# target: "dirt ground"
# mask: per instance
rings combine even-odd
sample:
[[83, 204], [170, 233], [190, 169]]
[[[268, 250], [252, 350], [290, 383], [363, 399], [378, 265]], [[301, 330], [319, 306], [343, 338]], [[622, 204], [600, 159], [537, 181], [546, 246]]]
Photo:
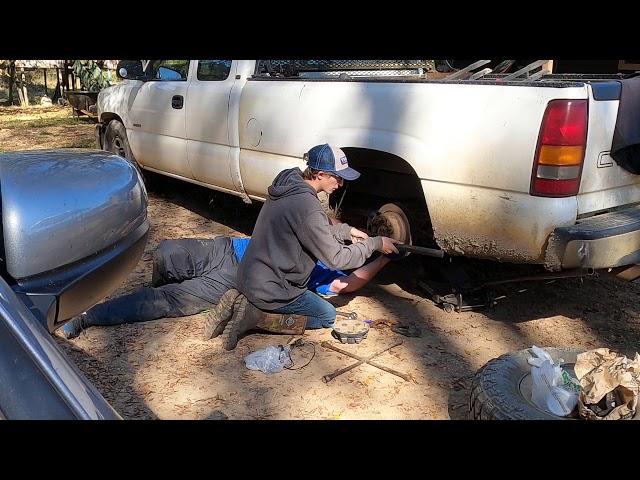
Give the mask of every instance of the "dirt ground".
[[57, 106], [45, 107], [34, 106], [25, 108], [13, 107], [0, 107], [0, 152], [5, 151], [25, 150], [51, 148], [95, 148], [94, 131], [95, 122], [85, 116], [73, 117], [71, 107], [61, 107]]
[[[417, 286], [417, 279], [423, 272], [415, 256], [391, 263], [371, 284], [355, 294], [341, 296], [336, 304], [342, 310], [356, 311], [360, 318], [379, 321], [360, 345], [337, 344], [328, 330], [307, 331], [304, 338], [315, 345], [315, 355], [310, 364], [299, 370], [269, 375], [246, 369], [242, 358], [259, 348], [288, 342], [292, 337], [252, 334], [241, 339], [235, 351], [224, 351], [220, 339], [202, 340], [204, 315], [103, 328], [94, 326], [69, 342], [56, 333], [57, 342], [125, 419], [466, 419], [470, 380], [473, 373], [489, 360], [504, 353], [535, 345], [584, 348], [606, 347], [630, 356], [637, 350], [640, 337], [639, 286], [602, 276], [533, 284], [517, 284], [505, 289], [510, 294], [493, 309], [448, 314], [432, 303]], [[112, 297], [150, 283], [152, 253], [161, 240], [170, 238], [250, 235], [260, 206], [245, 206], [239, 199], [178, 181], [153, 177], [155, 186], [150, 192], [151, 235], [141, 262]], [[324, 340], [361, 356], [374, 353], [399, 340], [404, 343], [375, 359], [380, 363], [414, 377], [412, 383], [368, 365], [361, 365], [324, 385], [321, 377], [355, 361], [319, 345]], [[391, 331], [389, 324], [396, 322], [415, 324], [421, 329], [422, 337], [405, 337]], [[8, 151], [6, 140], [17, 146], [17, 130], [0, 126], [0, 145]], [[295, 366], [304, 365], [309, 357], [294, 354]], [[42, 148], [50, 146], [40, 143], [20, 148]], [[88, 124], [76, 128], [93, 128]]]
[[[607, 347], [631, 355], [637, 348], [640, 331], [639, 287], [609, 278], [567, 279], [548, 284], [518, 284], [508, 290], [511, 294], [492, 309], [448, 314], [432, 303], [416, 286], [419, 269], [413, 256], [390, 264], [371, 284], [355, 294], [344, 296], [334, 303], [342, 310], [357, 312], [360, 318], [379, 321], [360, 345], [343, 345], [336, 342], [327, 330], [306, 331], [305, 339], [315, 344], [315, 356], [309, 365], [299, 370], [268, 375], [245, 368], [243, 357], [266, 346], [286, 343], [293, 337], [253, 334], [244, 337], [233, 352], [223, 351], [220, 339], [202, 340], [204, 315], [104, 328], [90, 328], [75, 340], [58, 342], [124, 418], [197, 419], [466, 419], [468, 391], [472, 374], [489, 360], [504, 353], [534, 345], [585, 348]], [[249, 235], [260, 206], [244, 206], [239, 199], [165, 178], [150, 195], [151, 236], [142, 261], [114, 296], [150, 282], [152, 253], [160, 240], [170, 238]], [[404, 343], [377, 358], [378, 362], [415, 378], [412, 383], [368, 365], [359, 366], [324, 385], [321, 377], [355, 361], [319, 345], [324, 340], [363, 357], [376, 352], [400, 339]], [[391, 331], [389, 325], [395, 321], [417, 325], [421, 329], [422, 337], [405, 337]], [[304, 365], [309, 358], [300, 353], [294, 366]]]

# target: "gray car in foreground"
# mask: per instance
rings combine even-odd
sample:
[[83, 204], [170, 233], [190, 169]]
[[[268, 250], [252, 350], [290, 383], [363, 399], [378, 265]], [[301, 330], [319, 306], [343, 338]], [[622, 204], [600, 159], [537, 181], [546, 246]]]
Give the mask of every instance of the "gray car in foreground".
[[120, 419], [119, 415], [59, 348], [51, 333], [73, 317], [89, 308], [117, 288], [139, 261], [146, 244], [149, 227], [147, 216], [147, 194], [138, 171], [124, 158], [99, 150], [62, 149], [0, 153], [1, 230], [0, 241], [0, 419]]

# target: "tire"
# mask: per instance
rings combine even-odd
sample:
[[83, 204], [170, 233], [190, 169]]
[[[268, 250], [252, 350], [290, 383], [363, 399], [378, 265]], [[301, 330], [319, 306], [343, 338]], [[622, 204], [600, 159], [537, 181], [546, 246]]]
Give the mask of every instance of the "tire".
[[104, 150], [109, 151], [122, 157], [127, 159], [137, 169], [148, 190], [150, 186], [148, 177], [144, 175], [142, 170], [136, 160], [130, 147], [130, 146], [124, 125], [119, 120], [111, 120], [106, 127], [104, 139]]
[[[469, 418], [477, 420], [572, 420], [569, 418], [556, 416], [538, 408], [530, 401], [531, 384], [530, 366], [526, 360], [530, 356], [529, 349], [503, 355], [486, 363], [475, 375], [472, 384], [469, 403]], [[563, 359], [562, 366], [572, 374], [577, 356], [583, 350], [569, 349], [545, 348], [556, 363], [559, 359]]]
[[108, 124], [105, 130], [104, 145], [104, 149], [134, 162], [135, 160], [129, 144], [124, 125], [119, 120], [111, 120]]

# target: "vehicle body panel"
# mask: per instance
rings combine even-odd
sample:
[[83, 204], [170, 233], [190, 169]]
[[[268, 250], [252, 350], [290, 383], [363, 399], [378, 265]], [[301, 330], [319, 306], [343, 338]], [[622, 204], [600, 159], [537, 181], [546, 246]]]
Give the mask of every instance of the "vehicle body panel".
[[7, 271], [13, 278], [25, 278], [78, 261], [110, 246], [139, 227], [146, 218], [146, 193], [135, 168], [115, 155], [96, 150], [60, 149], [3, 153], [0, 157], [0, 180], [2, 188], [2, 215]]
[[148, 166], [190, 178], [194, 177], [188, 165], [185, 117], [185, 108], [173, 108], [172, 103], [174, 97], [183, 97], [185, 105], [188, 81], [182, 80], [171, 80], [167, 81], [151, 80], [143, 83], [135, 94], [135, 99], [129, 104], [129, 115], [131, 126], [127, 130], [131, 147], [136, 159], [141, 166]]

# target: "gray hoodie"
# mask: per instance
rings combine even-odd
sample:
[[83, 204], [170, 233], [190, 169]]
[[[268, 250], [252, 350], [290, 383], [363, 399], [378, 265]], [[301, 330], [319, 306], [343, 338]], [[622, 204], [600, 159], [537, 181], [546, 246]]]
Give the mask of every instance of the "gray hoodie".
[[304, 181], [300, 168], [292, 168], [279, 173], [268, 190], [268, 198], [259, 215], [248, 247], [239, 265], [237, 275], [238, 289], [258, 308], [269, 311], [288, 305], [304, 293], [311, 273], [318, 259], [333, 270], [357, 268], [362, 265], [371, 254], [382, 247], [382, 237], [373, 237], [347, 246], [342, 243], [350, 238], [350, 226], [346, 224], [331, 225], [319, 202], [316, 191]]

